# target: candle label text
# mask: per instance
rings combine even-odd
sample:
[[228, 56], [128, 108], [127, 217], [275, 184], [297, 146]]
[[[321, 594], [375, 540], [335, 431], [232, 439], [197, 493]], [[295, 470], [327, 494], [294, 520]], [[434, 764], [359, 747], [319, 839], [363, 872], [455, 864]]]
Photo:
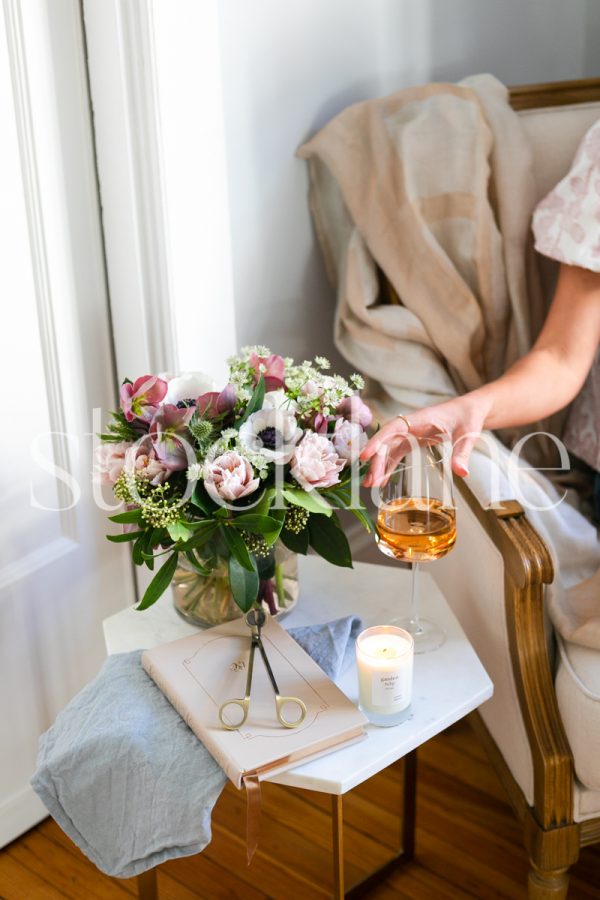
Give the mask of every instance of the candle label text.
[[372, 703], [376, 706], [381, 707], [400, 704], [405, 701], [405, 684], [400, 672], [390, 672], [382, 673], [372, 672]]

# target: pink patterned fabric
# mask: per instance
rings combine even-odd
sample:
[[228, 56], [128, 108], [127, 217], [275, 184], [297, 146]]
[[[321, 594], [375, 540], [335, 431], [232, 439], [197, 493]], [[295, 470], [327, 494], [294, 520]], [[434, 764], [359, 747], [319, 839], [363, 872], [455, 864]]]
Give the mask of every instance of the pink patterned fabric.
[[[536, 208], [533, 219], [533, 227], [536, 249], [542, 254], [565, 264], [575, 265], [600, 273], [600, 119], [591, 128], [582, 140], [570, 171]], [[600, 472], [600, 438], [599, 429], [600, 403], [600, 354], [597, 354], [593, 367], [583, 388], [573, 405], [563, 438], [568, 448], [596, 470]]]

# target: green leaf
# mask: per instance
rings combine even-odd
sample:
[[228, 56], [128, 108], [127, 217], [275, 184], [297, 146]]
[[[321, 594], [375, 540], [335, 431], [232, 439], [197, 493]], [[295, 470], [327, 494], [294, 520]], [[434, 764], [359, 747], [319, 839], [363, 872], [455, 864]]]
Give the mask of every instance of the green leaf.
[[270, 553], [267, 557], [262, 557], [256, 560], [256, 565], [260, 580], [265, 580], [273, 578], [275, 574], [275, 561], [274, 554]]
[[233, 517], [232, 524], [236, 527], [238, 527], [250, 532], [265, 535], [275, 531], [278, 532], [281, 527], [281, 522], [274, 517], [251, 514], [244, 514]]
[[368, 533], [374, 533], [375, 529], [375, 526], [368, 510], [364, 507], [349, 507], [349, 511], [359, 520]]
[[143, 564], [144, 560], [143, 556], [144, 548], [145, 541], [147, 536], [145, 532], [142, 533], [135, 542], [133, 547], [132, 558], [135, 565], [139, 566]]
[[140, 603], [135, 610], [144, 610], [154, 604], [164, 592], [170, 584], [177, 567], [178, 559], [178, 553], [174, 552], [162, 565], [150, 583]]
[[250, 555], [243, 539], [235, 529], [230, 526], [222, 526], [221, 531], [231, 555], [235, 557], [239, 564], [245, 569], [249, 571], [255, 570], [255, 564]]
[[329, 562], [335, 565], [352, 568], [352, 560], [350, 547], [344, 533], [334, 519], [329, 519], [324, 516], [316, 515], [310, 517], [308, 525], [310, 544], [316, 552]]
[[257, 598], [259, 585], [259, 577], [255, 561], [252, 559], [253, 565], [250, 571], [241, 565], [234, 554], [229, 559], [228, 566], [229, 580], [231, 589], [235, 602], [243, 612], [248, 612], [251, 608]]
[[108, 517], [110, 521], [119, 524], [136, 524], [140, 522], [142, 517], [142, 511], [140, 508], [136, 508]]
[[204, 518], [206, 519], [193, 520], [191, 521], [183, 519], [179, 520], [184, 526], [192, 532], [205, 528], [209, 524], [213, 523], [213, 518]]
[[193, 536], [183, 544], [182, 544], [177, 548], [182, 550], [197, 549], [205, 545], [213, 536], [219, 527], [219, 523], [215, 521], [208, 521], [204, 528], [194, 531]]
[[315, 490], [308, 492], [292, 487], [286, 487], [282, 492], [285, 499], [290, 503], [301, 507], [312, 513], [321, 514], [327, 516], [332, 516], [332, 509], [328, 502]]
[[210, 575], [210, 569], [203, 565], [193, 551], [186, 551], [185, 555], [189, 562], [193, 567], [197, 571], [205, 577]]
[[180, 521], [178, 521], [167, 525], [167, 530], [169, 535], [174, 542], [188, 540], [192, 535], [192, 531]]
[[191, 503], [198, 508], [202, 510], [207, 516], [211, 516], [215, 510], [219, 508], [218, 504], [211, 498], [202, 482], [198, 481], [195, 486], [191, 498]]
[[329, 502], [337, 508], [345, 509], [351, 512], [361, 523], [368, 533], [374, 532], [374, 524], [370, 515], [366, 507], [362, 506], [356, 507], [351, 506], [352, 498], [351, 494], [350, 483], [346, 481], [346, 484], [337, 486], [324, 492]]
[[292, 532], [284, 528], [280, 534], [280, 538], [286, 547], [293, 552], [303, 555], [306, 555], [309, 547], [309, 531], [307, 526], [303, 530], [298, 533]]
[[270, 487], [265, 489], [259, 501], [252, 508], [252, 513], [258, 515], [264, 516], [270, 514], [270, 511], [276, 492], [274, 487]]
[[265, 383], [264, 376], [261, 374], [250, 400], [241, 418], [237, 421], [236, 426], [238, 427], [245, 422], [252, 413], [262, 408], [265, 392]]
[[136, 540], [140, 535], [145, 533], [140, 531], [136, 531], [127, 533], [114, 535], [106, 535], [108, 540], [115, 543], [119, 543]]

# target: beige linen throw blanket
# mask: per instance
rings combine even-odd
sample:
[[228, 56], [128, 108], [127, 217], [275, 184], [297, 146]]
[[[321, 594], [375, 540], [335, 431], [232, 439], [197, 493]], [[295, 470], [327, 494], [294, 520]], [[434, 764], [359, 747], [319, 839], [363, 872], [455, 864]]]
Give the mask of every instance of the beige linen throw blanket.
[[[369, 395], [382, 418], [448, 398], [494, 378], [528, 350], [543, 321], [544, 308], [531, 237], [531, 218], [536, 198], [531, 152], [517, 115], [510, 109], [506, 88], [490, 75], [481, 75], [456, 84], [434, 84], [403, 90], [389, 97], [359, 103], [344, 110], [298, 151], [310, 167], [310, 206], [330, 279], [337, 289], [335, 340], [341, 352], [369, 378]], [[568, 593], [564, 590], [591, 576], [600, 561], [596, 530], [575, 510], [564, 503], [548, 512], [530, 511], [530, 517], [553, 550], [558, 577], [548, 598], [553, 621], [565, 638], [600, 649], [600, 606], [596, 584]], [[493, 460], [484, 447], [475, 452], [468, 481], [483, 503], [515, 496], [505, 476], [508, 450], [500, 445]], [[544, 508], [559, 498], [546, 476], [531, 470], [523, 475], [521, 500]], [[382, 304], [380, 270], [391, 284], [401, 302]]]

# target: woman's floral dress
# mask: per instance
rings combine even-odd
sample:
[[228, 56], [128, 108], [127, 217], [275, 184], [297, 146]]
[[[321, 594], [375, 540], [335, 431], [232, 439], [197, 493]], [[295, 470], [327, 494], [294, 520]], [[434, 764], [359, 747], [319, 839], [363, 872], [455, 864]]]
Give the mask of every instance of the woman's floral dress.
[[[582, 140], [570, 171], [540, 203], [534, 212], [533, 223], [536, 249], [542, 254], [565, 264], [578, 266], [600, 273], [600, 119], [591, 128]], [[568, 449], [594, 469], [600, 472], [600, 354], [597, 354], [588, 378], [572, 408], [563, 438]]]

